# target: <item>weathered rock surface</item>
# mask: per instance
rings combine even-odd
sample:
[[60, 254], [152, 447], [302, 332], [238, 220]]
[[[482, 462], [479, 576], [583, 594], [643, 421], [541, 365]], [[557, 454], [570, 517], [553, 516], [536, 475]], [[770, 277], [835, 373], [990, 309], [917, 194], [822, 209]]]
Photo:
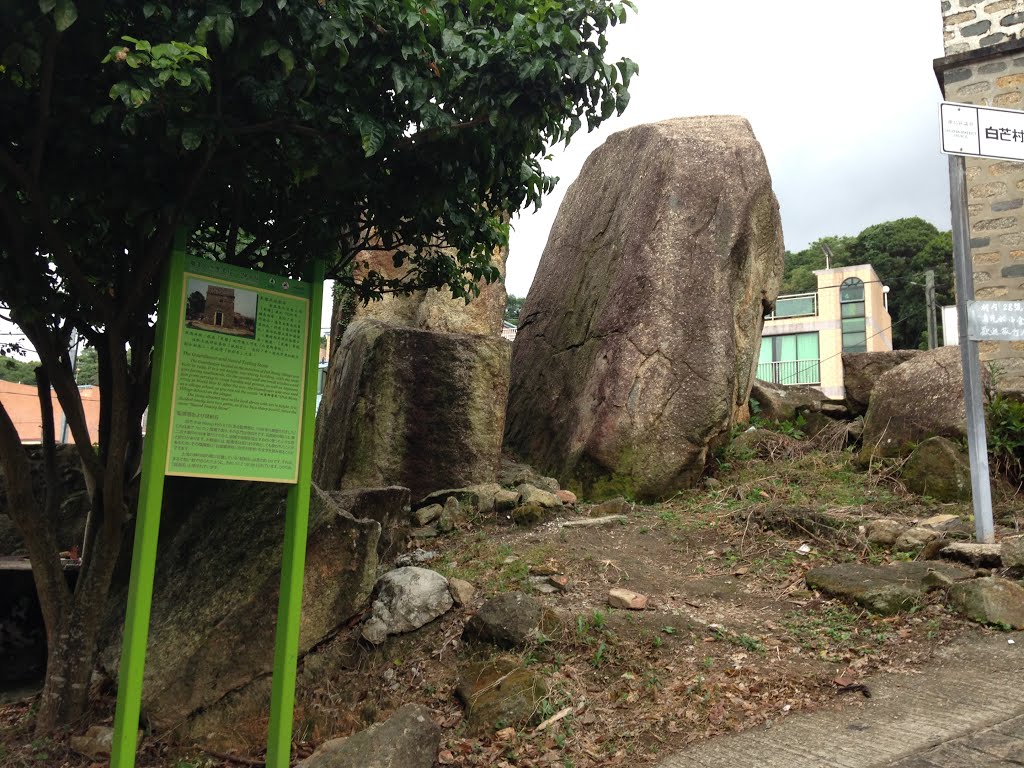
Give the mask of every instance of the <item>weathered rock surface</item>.
[[469, 728], [474, 732], [485, 732], [508, 726], [520, 727], [539, 720], [540, 704], [547, 695], [548, 690], [545, 680], [536, 672], [521, 666], [516, 659], [500, 658], [495, 660], [472, 664], [462, 671], [456, 693], [466, 706], [466, 717]]
[[91, 758], [109, 757], [111, 753], [114, 734], [114, 728], [107, 726], [94, 725], [90, 727], [84, 735], [78, 735], [70, 737], [70, 745], [73, 750]]
[[520, 495], [520, 500], [522, 504], [536, 504], [545, 509], [552, 509], [562, 507], [562, 500], [554, 493], [540, 489], [528, 484], [522, 484], [516, 488]]
[[[230, 482], [169, 477], [165, 495], [143, 693], [143, 718], [155, 728], [181, 725], [196, 710], [213, 708], [228, 692], [239, 690], [272, 670], [285, 503], [287, 488], [277, 484]], [[332, 501], [331, 496], [314, 488], [310, 511], [299, 650], [302, 654], [366, 607], [376, 576], [381, 526], [376, 520], [355, 518]], [[99, 661], [111, 678], [117, 678], [127, 578], [115, 585], [107, 620], [110, 631]]]
[[1002, 555], [1004, 551], [999, 544], [990, 544], [971, 542], [955, 542], [944, 545], [939, 553], [942, 558], [968, 564], [980, 568], [997, 568], [1003, 565]]
[[918, 606], [932, 584], [929, 579], [930, 574], [937, 573], [954, 582], [971, 578], [970, 572], [951, 565], [927, 561], [897, 562], [884, 566], [874, 566], [852, 563], [811, 569], [805, 576], [808, 587], [836, 597], [847, 599], [875, 613], [888, 616]]
[[399, 709], [389, 718], [349, 737], [330, 740], [321, 745], [310, 757], [298, 763], [297, 768], [431, 768], [435, 764], [441, 737], [441, 730], [433, 720], [429, 709], [419, 704], [407, 704]]
[[396, 568], [382, 576], [375, 587], [376, 596], [372, 604], [372, 615], [363, 626], [362, 637], [373, 644], [381, 644], [389, 635], [402, 634], [416, 630], [448, 611], [454, 605], [447, 578], [434, 571], [414, 566]]
[[644, 595], [622, 588], [612, 588], [608, 594], [608, 602], [611, 607], [630, 610], [646, 610], [649, 599]]
[[589, 158], [562, 203], [524, 309], [515, 345], [505, 443], [533, 465], [591, 499], [623, 494], [645, 499], [657, 498], [698, 482], [712, 443], [729, 431], [737, 408], [747, 403], [765, 306], [776, 299], [782, 268], [782, 234], [777, 204], [763, 155], [747, 121], [737, 117], [695, 117], [639, 126], [615, 134]]
[[918, 354], [918, 350], [893, 350], [880, 352], [848, 353], [842, 354], [842, 361], [846, 401], [851, 412], [855, 415], [864, 415], [867, 411], [872, 391], [879, 378], [893, 368], [911, 359]]
[[907, 529], [907, 526], [895, 520], [884, 519], [880, 519], [871, 522], [867, 527], [866, 536], [868, 542], [877, 545], [889, 547], [895, 544], [900, 535]]
[[895, 543], [895, 549], [899, 551], [911, 551], [922, 547], [939, 538], [941, 533], [931, 528], [920, 526], [919, 525], [909, 528], [900, 534]]
[[592, 507], [589, 513], [591, 517], [605, 517], [615, 515], [627, 515], [632, 513], [634, 505], [624, 498], [620, 496], [603, 502]]
[[1002, 566], [1008, 568], [1024, 568], [1024, 538], [1019, 538], [1005, 539], [1000, 543], [1000, 551]]
[[893, 368], [879, 378], [873, 390], [866, 417], [860, 461], [866, 463], [873, 458], [907, 456], [916, 445], [933, 436], [939, 436], [958, 441], [966, 438], [966, 421], [959, 347], [942, 347], [913, 355], [911, 359]]
[[[508, 252], [507, 247], [494, 250], [491, 262], [497, 269], [501, 279], [488, 284], [484, 280], [479, 283], [480, 293], [468, 304], [462, 298], [453, 298], [448, 288], [432, 289], [405, 295], [388, 294], [383, 299], [364, 305], [358, 303], [354, 305], [350, 319], [372, 319], [395, 325], [436, 332], [496, 336], [500, 334], [507, 298], [504, 282]], [[367, 262], [368, 268], [359, 266], [358, 271], [362, 273], [372, 270], [388, 278], [402, 278], [409, 272], [407, 265], [395, 268], [393, 258], [395, 251], [364, 251], [356, 255], [356, 263]]]
[[758, 402], [757, 414], [762, 418], [774, 421], [792, 421], [801, 413], [820, 411], [826, 399], [822, 391], [807, 385], [785, 386], [755, 379], [750, 392], [750, 399]]
[[937, 436], [926, 439], [915, 448], [901, 469], [900, 478], [909, 491], [917, 494], [929, 496], [940, 502], [971, 501], [971, 489], [970, 464], [965, 450], [952, 441], [944, 437]]
[[510, 649], [522, 646], [534, 641], [541, 635], [549, 635], [560, 626], [559, 618], [538, 600], [522, 593], [504, 593], [487, 600], [467, 623], [464, 630], [464, 638], [484, 642]]
[[499, 337], [438, 333], [398, 327], [371, 320], [358, 320], [349, 325], [329, 374], [317, 423], [314, 480], [323, 488], [334, 489], [398, 484], [410, 488], [414, 499], [440, 488], [454, 488], [495, 481], [498, 468], [508, 379], [509, 345]]
[[1024, 588], [1017, 583], [1006, 579], [990, 577], [972, 580], [954, 585], [950, 590], [950, 599], [955, 608], [970, 619], [982, 623], [1009, 627], [1015, 629], [1024, 629]]

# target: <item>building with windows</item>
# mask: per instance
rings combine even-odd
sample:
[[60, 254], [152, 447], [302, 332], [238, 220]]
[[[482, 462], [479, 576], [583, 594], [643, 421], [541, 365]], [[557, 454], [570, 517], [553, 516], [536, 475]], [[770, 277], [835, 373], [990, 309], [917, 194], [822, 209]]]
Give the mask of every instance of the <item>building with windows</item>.
[[757, 379], [784, 385], [813, 385], [830, 398], [840, 399], [845, 396], [841, 356], [843, 352], [883, 351], [892, 349], [891, 319], [887, 307], [888, 288], [883, 286], [871, 265], [859, 265], [815, 271], [818, 286], [816, 292], [779, 296], [771, 313], [765, 317], [757, 371]]

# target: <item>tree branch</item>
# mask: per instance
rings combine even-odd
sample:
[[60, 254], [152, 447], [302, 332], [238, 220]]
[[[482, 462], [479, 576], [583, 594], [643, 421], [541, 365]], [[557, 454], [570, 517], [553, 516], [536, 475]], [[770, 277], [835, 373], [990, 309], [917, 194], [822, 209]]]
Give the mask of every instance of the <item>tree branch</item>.
[[29, 172], [36, 188], [39, 187], [43, 157], [47, 139], [54, 75], [57, 43], [60, 35], [54, 26], [47, 40], [42, 63], [42, 69], [36, 127], [33, 138], [34, 142]]

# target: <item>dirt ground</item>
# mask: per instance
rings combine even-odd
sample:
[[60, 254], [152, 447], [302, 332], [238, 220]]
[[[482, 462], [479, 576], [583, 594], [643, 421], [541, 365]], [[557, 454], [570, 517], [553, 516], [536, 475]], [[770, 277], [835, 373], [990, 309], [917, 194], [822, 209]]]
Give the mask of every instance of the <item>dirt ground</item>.
[[[296, 757], [307, 755], [322, 740], [360, 730], [409, 701], [427, 704], [444, 730], [437, 765], [571, 768], [651, 765], [666, 753], [695, 741], [780, 720], [806, 710], [846, 706], [871, 693], [860, 681], [875, 670], [927, 671], [936, 649], [965, 633], [997, 633], [952, 615], [938, 595], [917, 612], [882, 618], [808, 591], [802, 577], [811, 567], [847, 561], [878, 563], [914, 557], [868, 546], [862, 526], [880, 516], [909, 522], [942, 512], [960, 514], [964, 540], [973, 534], [969, 505], [944, 504], [908, 494], [888, 470], [858, 471], [849, 452], [798, 449], [764, 457], [723, 455], [710, 485], [656, 505], [631, 504], [625, 522], [601, 527], [562, 528], [564, 520], [588, 517], [592, 505], [581, 503], [532, 528], [518, 528], [494, 517], [470, 519], [452, 534], [415, 543], [437, 554], [426, 566], [476, 585], [474, 604], [451, 612], [418, 631], [371, 648], [356, 640], [357, 626], [344, 631], [305, 662], [296, 709]], [[561, 615], [563, 629], [514, 655], [546, 676], [550, 691], [529, 725], [470, 735], [454, 692], [460, 665], [498, 653], [461, 644], [465, 620], [486, 597], [511, 589], [535, 593], [539, 577], [552, 571], [569, 576], [568, 591], [538, 596]], [[66, 740], [35, 742], [29, 736], [33, 698], [0, 707], [0, 766], [99, 766], [69, 750]], [[260, 764], [266, 721], [238, 723], [238, 736], [249, 748], [228, 755], [169, 743], [158, 734], [147, 735], [139, 765], [187, 768]], [[623, 586], [650, 598], [644, 612], [609, 608], [608, 590]], [[1018, 532], [1024, 506], [1012, 497], [997, 502], [997, 519], [1002, 535]], [[113, 703], [101, 696], [91, 722], [110, 723]]]

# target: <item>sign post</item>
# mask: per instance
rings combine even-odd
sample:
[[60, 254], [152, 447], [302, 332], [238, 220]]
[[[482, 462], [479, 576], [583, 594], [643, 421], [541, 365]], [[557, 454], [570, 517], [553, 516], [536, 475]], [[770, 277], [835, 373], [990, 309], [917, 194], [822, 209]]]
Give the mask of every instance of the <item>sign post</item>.
[[289, 485], [276, 638], [267, 768], [286, 768], [290, 762], [291, 735], [311, 473], [318, 357], [316, 337], [322, 305], [323, 263], [316, 260], [308, 280], [300, 281], [185, 255], [185, 236], [179, 233], [167, 266], [160, 297], [150, 401], [120, 671], [111, 768], [134, 767], [164, 477], [174, 475], [282, 483]]

